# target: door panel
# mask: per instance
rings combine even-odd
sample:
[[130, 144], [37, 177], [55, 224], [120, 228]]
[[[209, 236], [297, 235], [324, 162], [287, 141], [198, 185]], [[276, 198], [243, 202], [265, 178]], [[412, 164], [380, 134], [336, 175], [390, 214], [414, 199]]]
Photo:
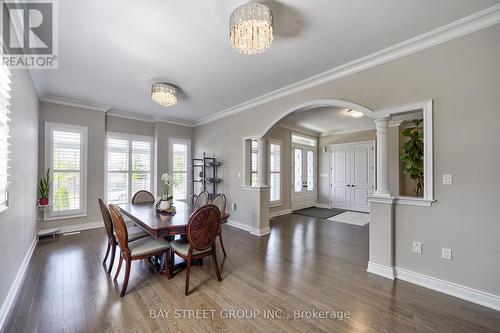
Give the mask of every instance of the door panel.
[[304, 162], [305, 165], [304, 170], [306, 171], [304, 175], [304, 182], [306, 191], [305, 192], [305, 206], [308, 207], [316, 205], [316, 176], [317, 172], [316, 167], [316, 156], [315, 149], [308, 148], [305, 151], [306, 158]]
[[292, 203], [294, 208], [301, 208], [303, 204], [304, 198], [303, 175], [303, 149], [295, 147], [292, 150], [292, 159], [293, 163], [292, 168], [292, 176], [293, 182], [292, 186], [293, 190], [293, 196], [292, 194], [293, 201]]
[[338, 145], [332, 146], [331, 167], [332, 168], [331, 175], [332, 182], [331, 195], [332, 207], [336, 208], [349, 209], [363, 211], [369, 211], [368, 198], [373, 192], [373, 175], [374, 169], [373, 165], [374, 161], [373, 155], [374, 151], [374, 146], [372, 142], [366, 143]]
[[316, 203], [317, 188], [316, 177], [317, 170], [316, 163], [316, 148], [295, 144], [292, 148], [292, 208], [297, 209], [314, 206]]

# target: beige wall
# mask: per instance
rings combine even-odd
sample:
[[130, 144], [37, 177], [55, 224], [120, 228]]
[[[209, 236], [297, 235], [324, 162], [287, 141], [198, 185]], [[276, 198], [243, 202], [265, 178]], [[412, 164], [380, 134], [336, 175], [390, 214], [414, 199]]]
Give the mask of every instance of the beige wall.
[[40, 102], [39, 141], [39, 178], [46, 170], [45, 166], [44, 153], [45, 149], [44, 130], [45, 122], [53, 122], [65, 124], [84, 126], [88, 128], [88, 150], [87, 173], [87, 216], [83, 217], [53, 220], [44, 222], [44, 227], [48, 227], [59, 226], [63, 227], [76, 224], [87, 223], [91, 223], [101, 221], [101, 217], [97, 202], [97, 198], [104, 198], [105, 132], [105, 113], [98, 111], [55, 104], [43, 102]]
[[9, 208], [0, 213], [0, 233], [2, 237], [0, 243], [0, 307], [1, 309], [22, 263], [31, 245], [34, 241], [37, 233], [36, 214], [37, 188], [37, 170], [38, 120], [38, 100], [28, 71], [20, 70], [12, 70], [11, 83], [10, 130], [10, 165]]
[[106, 118], [106, 131], [111, 132], [145, 136], [154, 137], [155, 135], [155, 124], [152, 122], [148, 122], [107, 115]]
[[[240, 208], [231, 214], [236, 221], [251, 225], [252, 212], [245, 209], [244, 192], [241, 187], [242, 181], [238, 174], [243, 174], [242, 138], [263, 134], [272, 123], [287, 111], [305, 102], [330, 98], [346, 100], [363, 105], [375, 110], [404, 105], [430, 99], [434, 100], [434, 144], [435, 202], [432, 207], [397, 206], [395, 210], [396, 224], [396, 266], [500, 295], [500, 268], [494, 264], [493, 253], [500, 253], [498, 213], [496, 209], [500, 179], [496, 176], [500, 167], [500, 154], [494, 154], [498, 150], [500, 126], [500, 96], [498, 92], [500, 85], [500, 24], [420, 52], [256, 107], [244, 112], [195, 128], [195, 150], [211, 152], [225, 162], [223, 189]], [[414, 239], [423, 242], [424, 251], [420, 256], [411, 253], [411, 243]], [[455, 259], [448, 261], [440, 259], [441, 247], [452, 248]], [[440, 180], [443, 173], [453, 174], [454, 184], [450, 186], [441, 185]]]

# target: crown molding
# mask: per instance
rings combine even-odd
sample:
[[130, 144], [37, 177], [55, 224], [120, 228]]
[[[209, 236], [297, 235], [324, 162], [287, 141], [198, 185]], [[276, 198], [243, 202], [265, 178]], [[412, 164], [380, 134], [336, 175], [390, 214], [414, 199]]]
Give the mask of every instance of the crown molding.
[[[375, 123], [371, 124], [369, 124], [361, 126], [345, 128], [334, 130], [332, 130], [321, 133], [320, 137], [325, 137], [329, 136], [336, 135], [351, 133], [363, 131], [375, 130], [376, 128]], [[397, 127], [401, 125], [403, 121], [403, 120], [399, 119], [397, 120], [390, 120], [389, 123], [389, 127]]]
[[105, 115], [122, 118], [139, 121], [154, 123], [158, 122], [167, 123], [180, 126], [194, 127], [194, 123], [192, 122], [171, 118], [161, 117], [155, 117], [143, 114], [134, 113], [122, 111], [112, 109], [105, 113], [107, 114]]
[[498, 4], [433, 30], [374, 53], [292, 84], [278, 89], [201, 119], [195, 123], [195, 126], [199, 126], [239, 113], [280, 98], [312, 88], [394, 60], [429, 48], [466, 35], [491, 26], [500, 23], [500, 4]]
[[288, 123], [279, 123], [278, 127], [286, 129], [303, 134], [310, 135], [310, 136], [319, 137], [321, 134], [321, 132], [306, 128], [299, 125], [296, 125]]
[[58, 96], [52, 95], [48, 95], [39, 99], [40, 101], [55, 104], [73, 107], [83, 108], [97, 111], [106, 112], [111, 109], [111, 106], [100, 104], [85, 101], [74, 99]]

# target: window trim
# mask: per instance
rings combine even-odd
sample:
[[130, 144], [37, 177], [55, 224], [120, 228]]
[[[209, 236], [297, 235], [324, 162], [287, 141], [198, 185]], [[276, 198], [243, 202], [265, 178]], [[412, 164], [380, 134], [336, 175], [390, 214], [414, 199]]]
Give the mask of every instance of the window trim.
[[[259, 186], [258, 182], [258, 167], [259, 161], [258, 163], [259, 155], [259, 150], [258, 139], [253, 138], [249, 140], [249, 186], [254, 187]], [[253, 163], [252, 158], [253, 152], [252, 148], [254, 141], [257, 145], [256, 150], [257, 155], [256, 160], [256, 169], [255, 172], [252, 168]], [[252, 183], [253, 175], [253, 174], [257, 175], [255, 176], [256, 184]]]
[[167, 167], [168, 173], [173, 176], [173, 145], [178, 144], [187, 145], [188, 149], [187, 150], [186, 173], [186, 199], [176, 199], [174, 196], [174, 200], [176, 200], [188, 202], [190, 198], [191, 193], [190, 186], [189, 171], [192, 163], [191, 146], [191, 140], [187, 139], [177, 138], [169, 138], [168, 154], [167, 158], [168, 160]]
[[126, 140], [129, 142], [128, 147], [128, 168], [127, 172], [128, 178], [128, 187], [127, 191], [130, 198], [127, 198], [127, 202], [131, 202], [134, 193], [132, 193], [132, 184], [131, 180], [132, 170], [132, 148], [131, 141], [146, 141], [150, 143], [151, 150], [150, 163], [150, 190], [154, 196], [155, 171], [156, 169], [154, 164], [155, 154], [155, 147], [154, 143], [155, 141], [154, 137], [139, 135], [115, 132], [107, 131], [105, 141], [105, 148], [104, 169], [105, 173], [104, 180], [104, 196], [105, 202], [108, 202], [108, 176], [109, 172], [108, 167], [108, 138], [120, 140]]
[[53, 201], [49, 205], [48, 216], [43, 220], [47, 221], [83, 217], [87, 217], [87, 183], [88, 161], [88, 127], [54, 122], [50, 122], [46, 121], [44, 126], [44, 173], [50, 166], [52, 182], [50, 190], [53, 195], [53, 173], [54, 169], [52, 163], [52, 137], [51, 133], [55, 130], [71, 132], [77, 132], [81, 134], [80, 149], [81, 154], [80, 159], [80, 209], [68, 211], [67, 213], [60, 213], [54, 214], [53, 209]]
[[[280, 196], [279, 200], [269, 201], [270, 207], [280, 206], [282, 205], [283, 191], [283, 174], [282, 169], [283, 163], [282, 158], [283, 160], [283, 154], [282, 150], [283, 148], [282, 141], [277, 139], [269, 138], [268, 141], [268, 184], [271, 189], [271, 175], [272, 173], [276, 174], [279, 173], [280, 182], [280, 186], [279, 190]], [[280, 149], [279, 154], [279, 172], [271, 172], [271, 144], [279, 145]]]

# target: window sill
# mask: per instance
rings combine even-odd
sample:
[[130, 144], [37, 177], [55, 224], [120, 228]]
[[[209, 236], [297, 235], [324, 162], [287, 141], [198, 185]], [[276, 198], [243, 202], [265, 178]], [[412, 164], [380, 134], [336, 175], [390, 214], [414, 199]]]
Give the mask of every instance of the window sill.
[[277, 207], [282, 206], [282, 202], [281, 201], [277, 201], [275, 202], [270, 202], [269, 205], [270, 208], [275, 207]]
[[44, 222], [59, 220], [67, 219], [80, 218], [87, 217], [87, 214], [85, 213], [81, 213], [83, 214], [77, 214], [65, 215], [46, 217], [44, 218]]
[[4, 205], [6, 206], [1, 206], [0, 209], [0, 213], [1, 213], [7, 210], [8, 208], [8, 206]]
[[396, 196], [394, 202], [398, 205], [405, 205], [418, 206], [431, 207], [433, 202], [436, 200], [417, 197]]

